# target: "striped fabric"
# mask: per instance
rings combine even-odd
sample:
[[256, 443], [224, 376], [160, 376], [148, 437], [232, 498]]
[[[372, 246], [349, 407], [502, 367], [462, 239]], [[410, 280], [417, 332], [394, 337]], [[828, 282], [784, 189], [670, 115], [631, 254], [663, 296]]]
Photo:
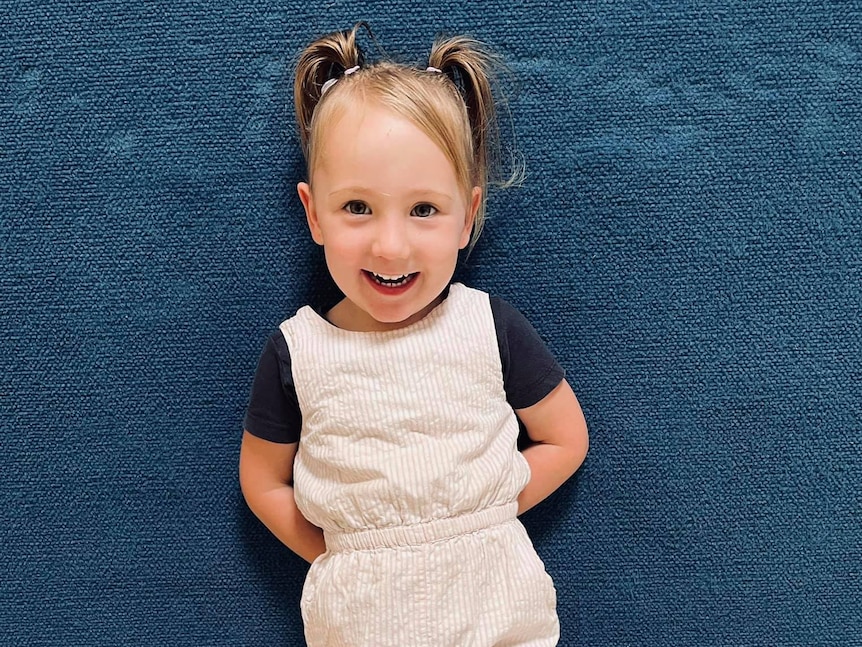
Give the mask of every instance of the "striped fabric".
[[404, 329], [382, 333], [359, 333], [337, 329], [306, 307], [280, 326], [291, 352], [297, 395], [303, 414], [303, 433], [294, 467], [296, 501], [307, 518], [326, 531], [328, 551], [311, 568], [303, 593], [302, 607], [308, 645], [554, 645], [559, 637], [554, 588], [516, 515], [518, 494], [529, 479], [529, 468], [516, 446], [519, 425], [505, 398], [500, 360], [488, 294], [455, 284], [446, 300], [424, 319]]

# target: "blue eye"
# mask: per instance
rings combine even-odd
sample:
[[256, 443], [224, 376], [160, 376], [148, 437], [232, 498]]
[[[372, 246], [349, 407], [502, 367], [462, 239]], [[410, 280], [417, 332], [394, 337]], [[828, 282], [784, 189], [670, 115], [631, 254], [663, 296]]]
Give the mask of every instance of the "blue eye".
[[437, 213], [437, 209], [433, 206], [426, 203], [421, 203], [423, 204], [416, 205], [411, 212], [411, 215], [421, 218], [426, 218], [432, 216]]
[[367, 204], [361, 201], [355, 200], [349, 202], [345, 204], [343, 208], [349, 213], [353, 215], [366, 215], [370, 213], [370, 209]]

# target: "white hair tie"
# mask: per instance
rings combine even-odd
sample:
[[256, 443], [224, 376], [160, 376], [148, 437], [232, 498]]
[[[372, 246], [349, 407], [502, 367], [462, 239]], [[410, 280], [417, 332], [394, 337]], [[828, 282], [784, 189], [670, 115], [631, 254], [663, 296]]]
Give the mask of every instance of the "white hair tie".
[[438, 68], [430, 66], [429, 65], [426, 69], [427, 72], [440, 73], [442, 73], [442, 70]]
[[[322, 85], [321, 90], [321, 97], [338, 81], [339, 77], [335, 77], [328, 80]], [[345, 70], [343, 74], [345, 76], [351, 75], [360, 69], [359, 65], [355, 66]]]

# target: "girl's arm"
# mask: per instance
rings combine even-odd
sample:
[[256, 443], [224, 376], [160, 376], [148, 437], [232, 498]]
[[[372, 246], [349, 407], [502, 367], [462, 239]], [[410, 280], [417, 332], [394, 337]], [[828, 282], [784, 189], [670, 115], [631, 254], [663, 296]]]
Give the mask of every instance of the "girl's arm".
[[251, 510], [278, 539], [303, 558], [310, 562], [325, 551], [325, 547], [322, 530], [306, 520], [297, 508], [292, 485], [293, 465], [298, 443], [284, 444], [263, 440], [245, 431], [242, 440], [239, 469], [242, 492]]
[[531, 479], [518, 498], [520, 515], [546, 498], [571, 476], [584, 461], [589, 445], [587, 426], [581, 409], [576, 397], [566, 380], [562, 380], [547, 396], [533, 406], [517, 410], [516, 413], [525, 426], [529, 437], [533, 443], [522, 452], [531, 469]]

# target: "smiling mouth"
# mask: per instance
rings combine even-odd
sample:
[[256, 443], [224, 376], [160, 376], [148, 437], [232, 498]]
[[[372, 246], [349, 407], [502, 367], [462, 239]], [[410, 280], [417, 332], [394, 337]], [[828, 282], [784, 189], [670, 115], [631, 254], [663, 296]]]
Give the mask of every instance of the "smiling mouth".
[[381, 275], [366, 270], [366, 274], [377, 284], [385, 287], [394, 288], [405, 286], [413, 280], [418, 274], [419, 272], [401, 275]]

